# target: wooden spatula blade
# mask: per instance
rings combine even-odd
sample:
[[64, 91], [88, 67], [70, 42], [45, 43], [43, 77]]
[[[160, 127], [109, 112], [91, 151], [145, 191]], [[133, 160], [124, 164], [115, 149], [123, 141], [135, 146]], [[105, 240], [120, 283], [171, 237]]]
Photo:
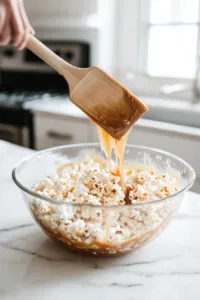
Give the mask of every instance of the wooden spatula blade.
[[119, 83], [100, 69], [96, 67], [88, 69], [90, 70], [75, 87], [70, 93], [70, 97], [73, 103], [81, 109], [100, 126], [106, 130], [111, 136], [119, 140], [133, 125], [147, 110], [146, 105]]

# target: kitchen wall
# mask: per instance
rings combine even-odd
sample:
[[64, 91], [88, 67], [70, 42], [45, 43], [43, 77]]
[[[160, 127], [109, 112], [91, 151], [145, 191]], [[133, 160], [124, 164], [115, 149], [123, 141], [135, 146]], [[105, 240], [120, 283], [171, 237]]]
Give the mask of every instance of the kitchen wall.
[[43, 18], [43, 19], [47, 18], [56, 17], [65, 17], [77, 18], [87, 16], [92, 14], [96, 14], [98, 9], [98, 1], [94, 0], [61, 0], [57, 1], [53, 0], [25, 0], [25, 6], [30, 17], [33, 22], [37, 19]]
[[54, 40], [81, 40], [89, 43], [91, 47], [91, 65], [97, 65], [113, 75], [116, 75], [117, 54], [116, 37], [118, 33], [117, 28], [118, 16], [117, 18], [118, 0], [108, 0], [110, 1], [102, 0], [59, 0], [59, 6], [57, 1], [51, 0], [36, 1], [26, 0], [25, 3], [27, 13], [36, 32], [36, 36], [41, 39]]

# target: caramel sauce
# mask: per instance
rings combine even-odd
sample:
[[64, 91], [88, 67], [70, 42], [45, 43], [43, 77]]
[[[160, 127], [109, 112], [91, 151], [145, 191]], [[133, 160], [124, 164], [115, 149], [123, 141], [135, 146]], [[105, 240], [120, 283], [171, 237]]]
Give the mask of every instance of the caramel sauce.
[[126, 187], [125, 199], [124, 199], [126, 204], [131, 204], [131, 199], [130, 201], [129, 194], [132, 189], [133, 191], [133, 186], [131, 184], [127, 184]]
[[[120, 181], [121, 185], [125, 188], [124, 175], [123, 165], [124, 167], [124, 152], [127, 140], [128, 135], [128, 131], [122, 138], [118, 140], [113, 138], [112, 136], [99, 126], [97, 124], [97, 128], [101, 147], [105, 154], [108, 160], [108, 164], [110, 172], [114, 175], [120, 177]], [[111, 169], [111, 157], [112, 151], [113, 149], [116, 157], [116, 164], [114, 170]]]
[[103, 129], [100, 126], [96, 125], [97, 127], [100, 143], [102, 151], [104, 152], [108, 160], [108, 164], [110, 172], [112, 171], [111, 168], [111, 156], [112, 150], [115, 146], [116, 140], [112, 137]]

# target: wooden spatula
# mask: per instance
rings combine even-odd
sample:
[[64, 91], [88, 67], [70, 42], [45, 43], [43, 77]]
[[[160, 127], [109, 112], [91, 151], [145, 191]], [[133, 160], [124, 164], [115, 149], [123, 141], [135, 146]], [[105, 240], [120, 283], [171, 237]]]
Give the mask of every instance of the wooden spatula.
[[145, 112], [148, 108], [141, 101], [118, 82], [98, 67], [84, 68], [78, 68], [71, 65], [59, 57], [42, 43], [34, 37], [30, 35], [27, 45], [28, 50], [29, 49], [43, 60], [65, 78], [69, 86], [70, 96], [71, 101], [82, 110], [94, 121], [112, 136], [116, 139], [120, 139]]

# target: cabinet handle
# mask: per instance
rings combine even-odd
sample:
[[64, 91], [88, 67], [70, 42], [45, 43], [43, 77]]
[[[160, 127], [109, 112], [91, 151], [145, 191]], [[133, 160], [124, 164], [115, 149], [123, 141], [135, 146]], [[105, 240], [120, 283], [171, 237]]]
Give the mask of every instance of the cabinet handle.
[[54, 131], [49, 131], [48, 130], [47, 135], [49, 138], [58, 139], [64, 140], [71, 141], [73, 140], [73, 136], [69, 134], [64, 134], [58, 133]]

